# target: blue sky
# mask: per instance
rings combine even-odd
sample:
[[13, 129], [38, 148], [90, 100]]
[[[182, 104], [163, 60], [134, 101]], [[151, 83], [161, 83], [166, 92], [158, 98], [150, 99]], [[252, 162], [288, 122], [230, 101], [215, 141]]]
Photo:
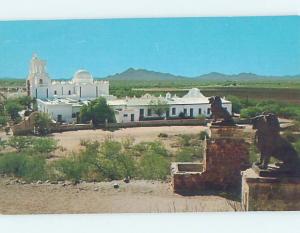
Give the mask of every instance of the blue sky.
[[294, 16], [284, 17], [234, 17], [212, 18], [174, 18], [152, 19], [116, 19], [94, 20], [66, 20], [44, 21], [10, 21], [0, 22], [0, 77], [26, 77], [28, 72], [28, 64], [33, 53], [48, 61], [48, 72], [52, 78], [70, 78], [76, 70], [83, 68], [89, 70], [96, 78], [124, 71], [130, 67], [172, 73], [177, 75], [194, 76], [211, 72], [219, 72], [229, 74], [244, 72], [250, 72], [263, 75], [289, 75], [300, 74], [300, 17]]

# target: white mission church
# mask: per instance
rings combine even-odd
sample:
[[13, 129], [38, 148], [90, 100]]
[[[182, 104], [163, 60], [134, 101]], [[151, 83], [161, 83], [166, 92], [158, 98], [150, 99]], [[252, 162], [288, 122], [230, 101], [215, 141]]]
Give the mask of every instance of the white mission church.
[[[38, 111], [47, 113], [56, 121], [70, 123], [77, 122], [81, 106], [101, 96], [107, 99], [108, 104], [115, 110], [116, 119], [118, 123], [127, 122], [134, 122], [152, 118], [157, 116], [152, 110], [151, 104], [159, 100], [169, 105], [169, 109], [163, 116], [167, 118], [175, 118], [180, 115], [184, 115], [188, 117], [196, 117], [199, 115], [211, 116], [209, 100], [196, 88], [192, 88], [185, 96], [181, 97], [167, 93], [166, 96], [160, 96], [158, 97], [147, 94], [139, 98], [135, 97], [127, 97], [123, 99], [117, 99], [115, 96], [109, 95], [109, 81], [96, 81], [88, 71], [84, 70], [78, 70], [74, 75], [72, 79], [67, 81], [52, 81], [46, 70], [46, 62], [35, 55], [31, 59], [28, 78], [26, 83], [27, 89], [27, 94], [37, 100]], [[231, 113], [232, 109], [231, 102], [224, 99], [222, 99], [223, 106]]]

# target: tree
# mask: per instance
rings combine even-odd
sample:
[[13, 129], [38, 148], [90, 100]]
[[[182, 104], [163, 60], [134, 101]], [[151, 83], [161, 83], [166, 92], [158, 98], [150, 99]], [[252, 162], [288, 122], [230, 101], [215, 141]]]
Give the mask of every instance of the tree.
[[154, 112], [156, 114], [161, 117], [161, 116], [169, 110], [169, 106], [166, 101], [158, 99], [159, 100], [151, 100], [150, 103], [150, 107]]
[[21, 97], [20, 97], [17, 99], [20, 105], [21, 105], [27, 108], [30, 108], [31, 103], [33, 103], [33, 99], [29, 96], [23, 96]]
[[115, 122], [115, 117], [113, 109], [110, 108], [107, 103], [105, 98], [101, 97], [88, 103], [88, 105], [84, 105], [80, 110], [80, 120], [85, 123], [88, 121], [92, 120], [93, 124], [96, 125], [102, 124], [106, 122], [106, 120], [109, 122]]
[[39, 112], [36, 116], [34, 121], [34, 125], [37, 133], [40, 135], [45, 135], [49, 133], [50, 132], [51, 120], [51, 119], [47, 113], [43, 113]]
[[18, 112], [22, 110], [22, 106], [15, 100], [8, 100], [5, 104], [5, 109], [6, 111], [9, 115], [12, 120], [15, 121], [20, 117]]

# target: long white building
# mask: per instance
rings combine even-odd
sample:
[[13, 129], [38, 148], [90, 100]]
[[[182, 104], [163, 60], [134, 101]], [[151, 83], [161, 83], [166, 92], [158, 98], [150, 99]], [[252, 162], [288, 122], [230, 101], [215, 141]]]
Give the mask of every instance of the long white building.
[[[46, 62], [39, 59], [34, 55], [30, 63], [30, 67], [27, 82], [27, 94], [37, 99], [38, 111], [48, 113], [54, 121], [70, 123], [78, 122], [80, 109], [85, 104], [87, 104], [98, 97], [102, 96], [106, 98], [109, 105], [114, 109], [117, 123], [133, 122], [146, 120], [157, 119], [158, 116], [153, 109], [153, 103], [164, 103], [167, 107], [166, 111], [160, 116], [167, 119], [171, 118], [186, 117], [192, 118], [201, 115], [208, 117], [211, 115], [209, 100], [201, 93], [199, 89], [195, 88], [190, 89], [188, 93], [182, 97], [172, 96], [169, 92], [164, 96], [157, 97], [149, 94], [146, 94], [140, 98], [134, 97], [128, 97], [121, 99], [117, 99], [116, 97], [109, 95], [109, 81], [95, 81], [90, 73], [85, 70], [80, 70], [75, 73], [72, 80], [64, 81], [52, 81], [45, 70]], [[223, 106], [231, 113], [232, 109], [231, 102], [224, 99], [222, 99]]]
[[[108, 100], [108, 104], [115, 109], [115, 114], [117, 122], [122, 122], [139, 121], [159, 117], [155, 113], [153, 109], [153, 103], [164, 103], [168, 105], [168, 109], [162, 115], [162, 117], [171, 119], [173, 118], [177, 118], [180, 116], [193, 118], [199, 116], [204, 116], [208, 117], [211, 115], [211, 111], [209, 102], [208, 98], [203, 95], [198, 88], [191, 88], [187, 94], [182, 97], [172, 96], [169, 92], [164, 96], [157, 97], [149, 94], [145, 94], [145, 95], [139, 98], [135, 97], [131, 98]], [[231, 114], [232, 110], [231, 102], [226, 100], [223, 97], [222, 101], [223, 105]]]

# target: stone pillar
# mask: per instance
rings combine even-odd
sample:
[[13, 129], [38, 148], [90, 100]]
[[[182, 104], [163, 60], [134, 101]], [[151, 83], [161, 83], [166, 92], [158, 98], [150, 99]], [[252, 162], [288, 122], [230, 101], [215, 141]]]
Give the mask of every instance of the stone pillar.
[[210, 126], [211, 134], [211, 138], [207, 140], [205, 161], [204, 162], [204, 169], [207, 174], [207, 179], [211, 185], [217, 188], [223, 189], [239, 187], [241, 183], [241, 171], [246, 169], [249, 165], [249, 150], [248, 152], [249, 145], [243, 138], [244, 127], [238, 126]]
[[243, 208], [247, 211], [300, 211], [300, 177], [277, 176], [269, 177], [271, 176], [264, 177], [260, 176], [259, 173], [252, 168], [250, 168], [242, 172], [242, 202]]
[[249, 167], [250, 167], [249, 160], [248, 143], [246, 143], [242, 137], [245, 128], [238, 126], [212, 126], [210, 129], [210, 139], [205, 140], [203, 163], [173, 163], [171, 167], [172, 182], [173, 188], [175, 192], [182, 192], [193, 193], [218, 190], [228, 190], [240, 192], [241, 184], [241, 171]]

